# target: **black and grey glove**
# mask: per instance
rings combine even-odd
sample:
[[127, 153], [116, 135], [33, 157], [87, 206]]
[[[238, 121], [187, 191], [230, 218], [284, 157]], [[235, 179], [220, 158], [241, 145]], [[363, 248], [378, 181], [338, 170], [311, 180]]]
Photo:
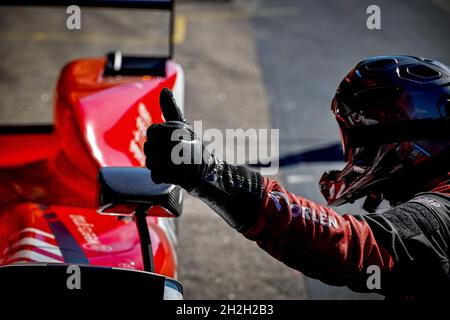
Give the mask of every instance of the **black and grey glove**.
[[160, 100], [160, 106], [166, 122], [152, 125], [147, 129], [147, 141], [144, 146], [144, 152], [146, 156], [146, 165], [151, 171], [152, 179], [157, 183], [168, 183], [180, 185], [191, 194], [199, 198], [210, 206], [214, 210], [230, 225], [239, 231], [244, 231], [255, 223], [260, 210], [263, 190], [263, 177], [258, 173], [241, 166], [230, 165], [214, 156], [195, 135], [192, 127], [185, 119], [181, 111], [177, 106], [171, 91], [165, 88], [161, 91]]

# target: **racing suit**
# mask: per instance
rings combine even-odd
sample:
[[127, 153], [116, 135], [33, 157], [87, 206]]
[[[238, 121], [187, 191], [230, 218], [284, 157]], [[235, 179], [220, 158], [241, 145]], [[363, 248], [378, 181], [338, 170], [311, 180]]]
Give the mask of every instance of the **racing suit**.
[[[450, 240], [450, 195], [449, 178], [445, 179], [431, 191], [418, 194], [409, 201], [383, 212], [364, 215], [339, 215], [332, 209], [286, 191], [278, 182], [265, 178], [243, 167], [232, 166], [222, 162], [209, 172], [214, 178], [208, 178], [208, 172], [204, 182], [191, 189], [190, 193], [205, 201], [231, 225], [249, 239], [255, 241], [261, 248], [280, 261], [310, 277], [318, 279], [330, 285], [341, 286], [345, 285], [355, 291], [364, 292], [378, 292], [390, 298], [430, 298], [435, 295], [441, 298], [450, 294], [449, 250]], [[381, 288], [368, 288], [368, 266], [377, 266], [380, 272]]]
[[[277, 259], [308, 276], [332, 285], [341, 286], [345, 285], [356, 291], [365, 292], [378, 292], [390, 298], [425, 298], [450, 296], [450, 197], [449, 176], [442, 178], [432, 189], [414, 196], [408, 201], [381, 213], [362, 215], [340, 215], [331, 209], [286, 191], [280, 184], [242, 166], [231, 165], [218, 159], [206, 149], [200, 141], [196, 139], [192, 128], [177, 108], [170, 92], [162, 91], [160, 102], [167, 122], [150, 126], [147, 132], [147, 141], [144, 146], [146, 165], [151, 171], [152, 179], [157, 183], [165, 182], [179, 185], [206, 203], [230, 225]], [[173, 149], [180, 146], [190, 151], [193, 160], [200, 154], [201, 162], [192, 161], [188, 164], [174, 164], [171, 157]], [[382, 285], [378, 288], [368, 288], [369, 266], [378, 266]], [[173, 139], [174, 132], [178, 135], [181, 140]]]

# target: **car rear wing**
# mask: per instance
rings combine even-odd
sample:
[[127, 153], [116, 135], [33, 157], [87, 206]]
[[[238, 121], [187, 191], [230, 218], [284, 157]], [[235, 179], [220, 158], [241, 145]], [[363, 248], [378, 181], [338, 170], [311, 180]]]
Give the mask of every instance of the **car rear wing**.
[[15, 0], [13, 1], [5, 1], [0, 5], [17, 6], [23, 6], [27, 5], [32, 6], [63, 6], [67, 7], [72, 5], [76, 5], [80, 7], [101, 7], [118, 8], [143, 9], [164, 10], [170, 12], [169, 25], [168, 48], [168, 58], [171, 59], [174, 55], [174, 31], [175, 9], [175, 0]]

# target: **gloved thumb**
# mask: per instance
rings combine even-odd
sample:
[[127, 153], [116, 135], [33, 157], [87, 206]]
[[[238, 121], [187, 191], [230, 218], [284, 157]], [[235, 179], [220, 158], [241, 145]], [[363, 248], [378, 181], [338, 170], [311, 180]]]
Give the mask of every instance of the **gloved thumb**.
[[161, 110], [166, 121], [176, 121], [187, 122], [182, 112], [178, 106], [177, 105], [172, 93], [172, 91], [167, 88], [165, 88], [161, 91], [160, 96], [160, 104]]

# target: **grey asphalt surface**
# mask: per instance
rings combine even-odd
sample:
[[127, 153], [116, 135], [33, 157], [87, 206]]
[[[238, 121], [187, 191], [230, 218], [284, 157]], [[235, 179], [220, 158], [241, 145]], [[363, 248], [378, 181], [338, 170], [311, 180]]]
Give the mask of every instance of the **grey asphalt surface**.
[[[280, 128], [281, 156], [332, 144], [339, 142], [337, 127], [330, 112], [330, 101], [339, 82], [348, 70], [366, 56], [403, 53], [435, 58], [450, 64], [450, 55], [448, 38], [450, 7], [447, 0], [407, 0], [376, 1], [381, 8], [382, 30], [369, 31], [366, 27], [366, 7], [373, 2], [363, 0], [243, 1], [178, 1], [177, 14], [186, 18], [185, 38], [176, 47], [176, 58], [186, 71], [186, 117], [191, 120], [203, 120], [204, 128]], [[108, 51], [119, 48], [128, 53], [160, 52], [163, 34], [157, 34], [163, 17], [150, 18], [138, 12], [96, 11], [86, 10], [82, 32], [70, 32], [61, 27], [65, 22], [64, 9], [48, 9], [42, 14], [29, 9], [18, 15], [0, 7], [0, 95], [2, 99], [0, 123], [52, 122], [52, 93], [60, 68], [71, 59], [83, 56], [99, 56]], [[376, 295], [359, 295], [345, 289], [327, 286], [315, 280], [308, 279], [271, 258], [256, 246], [232, 230], [205, 205], [191, 196], [185, 199], [185, 211], [179, 222], [179, 279], [184, 283], [186, 299], [375, 299]], [[282, 169], [277, 178], [291, 191], [319, 202], [323, 200], [316, 185], [324, 169], [342, 167], [342, 163], [295, 164]], [[336, 209], [340, 212], [361, 213], [359, 204]]]
[[[299, 12], [298, 16], [253, 18], [257, 47], [257, 51], [271, 108], [272, 126], [280, 129], [280, 155], [292, 154], [339, 142], [338, 128], [330, 112], [330, 103], [337, 86], [344, 76], [356, 63], [365, 58], [378, 55], [404, 54], [428, 57], [450, 64], [450, 45], [447, 34], [450, 30], [450, 3], [446, 1], [392, 0], [387, 1], [345, 0], [338, 1], [316, 0], [297, 1], [293, 0], [262, 0], [253, 2], [254, 7], [289, 7]], [[342, 167], [342, 163], [316, 163], [314, 164], [299, 164], [282, 170], [282, 179], [287, 189], [295, 193], [323, 203], [323, 199], [316, 183], [325, 169], [337, 169]], [[316, 280], [308, 279], [307, 286], [309, 299], [379, 299], [378, 295], [356, 294], [347, 289], [328, 286]], [[369, 30], [366, 26], [366, 8], [372, 4], [377, 4], [381, 10], [381, 30]], [[361, 203], [335, 208], [340, 213], [362, 213]]]

